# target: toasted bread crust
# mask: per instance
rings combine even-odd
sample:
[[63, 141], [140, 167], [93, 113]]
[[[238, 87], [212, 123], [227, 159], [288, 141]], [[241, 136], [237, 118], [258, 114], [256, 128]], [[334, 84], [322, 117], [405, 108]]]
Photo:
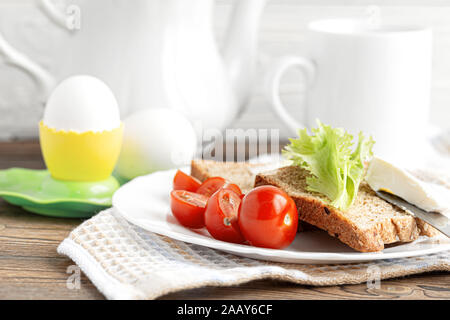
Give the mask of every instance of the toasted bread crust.
[[431, 237], [437, 236], [437, 235], [441, 234], [439, 231], [427, 223], [422, 220], [418, 218], [416, 218], [416, 222], [420, 231], [420, 235]]
[[191, 163], [191, 175], [202, 182], [203, 182], [210, 177], [206, 167], [201, 165], [199, 160], [192, 160]]

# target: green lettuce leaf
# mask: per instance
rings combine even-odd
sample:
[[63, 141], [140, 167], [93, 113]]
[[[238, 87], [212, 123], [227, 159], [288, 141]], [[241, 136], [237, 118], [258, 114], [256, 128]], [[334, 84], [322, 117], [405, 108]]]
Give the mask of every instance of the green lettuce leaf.
[[330, 200], [330, 204], [340, 209], [345, 210], [351, 206], [356, 198], [359, 187], [364, 175], [364, 162], [373, 155], [372, 150], [374, 142], [371, 137], [365, 138], [363, 134], [359, 132], [358, 142], [356, 148], [352, 152], [353, 142], [353, 136], [341, 128], [334, 128], [323, 124], [317, 119], [318, 127], [311, 130], [314, 135], [308, 135], [307, 129], [299, 130], [297, 139], [290, 139], [291, 144], [285, 147], [283, 151], [284, 156], [295, 164], [307, 170], [312, 174], [307, 179], [307, 189], [312, 192], [317, 192], [323, 194]]

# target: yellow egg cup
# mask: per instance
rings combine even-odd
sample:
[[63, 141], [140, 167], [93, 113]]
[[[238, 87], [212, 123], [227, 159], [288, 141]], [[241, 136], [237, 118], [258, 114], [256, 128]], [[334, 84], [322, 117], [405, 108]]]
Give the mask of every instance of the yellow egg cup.
[[41, 120], [40, 125], [40, 139], [41, 147], [45, 162], [53, 178], [60, 180], [71, 181], [99, 181], [107, 179], [112, 174], [120, 153], [123, 135], [123, 124], [119, 127], [109, 131], [95, 132], [91, 131], [82, 133], [71, 131], [58, 130], [48, 127]]

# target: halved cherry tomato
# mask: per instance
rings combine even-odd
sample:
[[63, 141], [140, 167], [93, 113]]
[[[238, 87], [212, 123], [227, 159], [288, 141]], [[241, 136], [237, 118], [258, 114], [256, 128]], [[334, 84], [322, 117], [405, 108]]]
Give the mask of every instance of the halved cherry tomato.
[[204, 195], [208, 197], [212, 196], [216, 191], [222, 188], [222, 186], [226, 184], [226, 180], [224, 178], [220, 177], [213, 177], [204, 181], [199, 188], [198, 187], [197, 193]]
[[192, 192], [196, 192], [199, 187], [200, 187], [201, 183], [200, 181], [193, 177], [189, 175], [188, 175], [180, 170], [178, 170], [174, 178], [173, 183], [173, 190], [183, 190]]
[[205, 209], [208, 199], [208, 198], [202, 195], [187, 191], [181, 190], [175, 190], [171, 192], [171, 209], [173, 214], [180, 224], [186, 227], [196, 229], [201, 228], [205, 226], [205, 221], [204, 217]]
[[218, 240], [234, 243], [243, 243], [245, 240], [240, 231], [237, 218], [241, 201], [240, 195], [232, 190], [226, 189], [221, 189], [211, 196], [208, 201], [205, 212], [205, 225], [211, 236]]
[[241, 189], [236, 184], [230, 183], [228, 181], [221, 177], [212, 177], [203, 182], [199, 188], [197, 189], [197, 193], [202, 194], [208, 197], [212, 196], [212, 195], [220, 189], [228, 189], [233, 191], [241, 195], [242, 193]]
[[240, 231], [245, 238], [251, 245], [259, 247], [278, 249], [284, 248], [290, 245], [293, 241], [296, 235], [298, 223], [298, 214], [296, 206], [291, 197], [282, 190], [273, 186], [262, 186], [252, 190], [246, 195], [242, 201], [238, 219]]
[[223, 187], [223, 189], [227, 189], [233, 191], [238, 194], [241, 198], [242, 199], [243, 194], [239, 186], [235, 184], [227, 182]]

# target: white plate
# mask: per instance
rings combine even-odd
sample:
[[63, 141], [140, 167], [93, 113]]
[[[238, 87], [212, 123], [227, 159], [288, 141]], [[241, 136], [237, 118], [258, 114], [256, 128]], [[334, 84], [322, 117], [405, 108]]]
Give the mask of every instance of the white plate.
[[113, 198], [113, 205], [126, 220], [146, 230], [178, 240], [208, 247], [232, 253], [237, 255], [256, 259], [299, 264], [336, 264], [371, 261], [376, 260], [410, 257], [440, 252], [450, 250], [450, 242], [447, 237], [431, 238], [423, 237], [411, 243], [391, 246], [378, 253], [362, 253], [356, 252], [336, 239], [321, 231], [299, 233], [293, 243], [287, 248], [283, 250], [266, 249], [243, 245], [233, 244], [213, 239], [206, 230], [192, 230], [182, 227], [171, 214], [169, 203], [169, 194], [172, 188], [172, 181], [176, 170], [157, 172], [153, 174], [137, 178], [123, 186], [116, 192]]

